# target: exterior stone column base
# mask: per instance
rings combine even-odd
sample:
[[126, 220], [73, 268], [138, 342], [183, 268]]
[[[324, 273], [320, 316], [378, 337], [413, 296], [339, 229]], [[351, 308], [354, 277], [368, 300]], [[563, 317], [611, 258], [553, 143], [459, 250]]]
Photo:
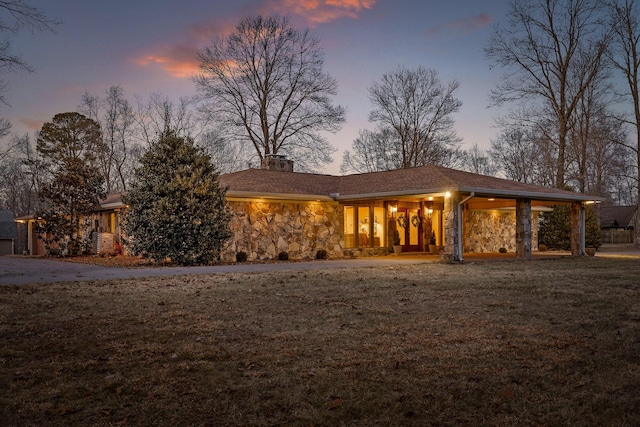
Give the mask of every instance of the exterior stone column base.
[[440, 263], [445, 264], [452, 264], [456, 262], [458, 262], [454, 260], [454, 254], [450, 253], [444, 253], [440, 254]]

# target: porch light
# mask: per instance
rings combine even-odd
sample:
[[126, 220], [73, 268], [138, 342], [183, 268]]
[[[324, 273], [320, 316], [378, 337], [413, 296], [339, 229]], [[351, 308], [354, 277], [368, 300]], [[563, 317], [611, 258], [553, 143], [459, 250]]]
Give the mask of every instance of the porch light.
[[447, 191], [445, 194], [445, 198], [449, 198], [451, 197], [451, 193]]

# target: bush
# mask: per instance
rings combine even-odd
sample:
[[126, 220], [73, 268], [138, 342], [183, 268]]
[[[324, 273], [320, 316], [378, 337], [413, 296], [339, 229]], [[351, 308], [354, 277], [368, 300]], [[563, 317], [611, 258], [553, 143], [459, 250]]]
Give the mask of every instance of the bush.
[[283, 251], [278, 254], [278, 260], [283, 261], [285, 261], [289, 259], [289, 256], [287, 252], [285, 251]]
[[175, 131], [166, 130], [150, 145], [140, 160], [139, 167], [135, 169], [132, 184], [121, 200], [130, 207], [125, 212], [122, 223], [123, 233], [131, 239], [128, 248], [132, 255], [141, 255], [158, 263], [170, 259], [172, 263], [182, 265], [206, 265], [219, 258], [221, 249], [231, 234], [229, 223], [231, 215], [226, 203], [226, 189], [220, 186], [218, 180], [219, 175], [208, 154], [189, 137], [179, 137]]
[[507, 249], [503, 247], [499, 248], [499, 254], [500, 252], [502, 254], [507, 253]]
[[547, 245], [541, 244], [538, 246], [538, 250], [542, 252], [547, 251], [548, 249]]
[[[539, 245], [545, 245], [548, 249], [570, 250], [571, 246], [571, 206], [567, 205], [559, 205], [554, 207], [552, 212], [545, 212], [541, 214], [538, 238]], [[585, 246], [597, 248], [601, 246], [599, 221], [595, 210], [593, 206], [587, 206], [585, 210]]]
[[117, 256], [122, 255], [123, 251], [122, 244], [119, 242], [115, 242], [114, 245], [113, 250], [111, 254], [113, 256]]
[[236, 261], [240, 263], [248, 261], [247, 260], [248, 256], [246, 252], [242, 251], [241, 251], [237, 253], [236, 254]]
[[316, 255], [316, 259], [321, 260], [326, 259], [328, 258], [328, 254], [326, 250], [322, 249], [321, 249], [317, 251]]

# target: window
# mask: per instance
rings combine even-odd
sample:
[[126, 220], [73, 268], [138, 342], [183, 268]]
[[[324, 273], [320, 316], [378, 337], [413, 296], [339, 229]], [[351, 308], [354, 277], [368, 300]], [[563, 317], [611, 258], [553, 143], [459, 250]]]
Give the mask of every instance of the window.
[[384, 247], [386, 242], [385, 235], [385, 228], [384, 224], [386, 217], [384, 207], [358, 206], [359, 207], [349, 206], [344, 206], [344, 240], [346, 248], [363, 247]]
[[351, 206], [344, 206], [344, 243], [346, 248], [351, 248], [356, 247], [355, 242], [355, 208]]

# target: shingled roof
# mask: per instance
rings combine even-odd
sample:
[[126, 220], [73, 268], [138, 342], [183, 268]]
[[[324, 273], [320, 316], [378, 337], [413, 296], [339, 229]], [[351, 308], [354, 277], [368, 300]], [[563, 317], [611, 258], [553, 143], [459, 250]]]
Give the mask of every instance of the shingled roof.
[[0, 239], [13, 239], [17, 238], [17, 227], [14, 218], [13, 213], [9, 210], [0, 210]]
[[523, 183], [436, 166], [430, 165], [421, 167], [369, 173], [340, 176], [274, 171], [259, 169], [249, 169], [220, 176], [220, 184], [228, 189], [227, 197], [281, 197], [285, 195], [299, 199], [336, 200], [393, 197], [450, 192], [473, 192], [478, 196], [514, 198], [519, 197], [551, 201], [575, 201], [602, 200], [600, 198], [579, 193]]
[[603, 206], [600, 210], [600, 220], [601, 228], [623, 228], [634, 227], [634, 215], [637, 210], [637, 206]]

